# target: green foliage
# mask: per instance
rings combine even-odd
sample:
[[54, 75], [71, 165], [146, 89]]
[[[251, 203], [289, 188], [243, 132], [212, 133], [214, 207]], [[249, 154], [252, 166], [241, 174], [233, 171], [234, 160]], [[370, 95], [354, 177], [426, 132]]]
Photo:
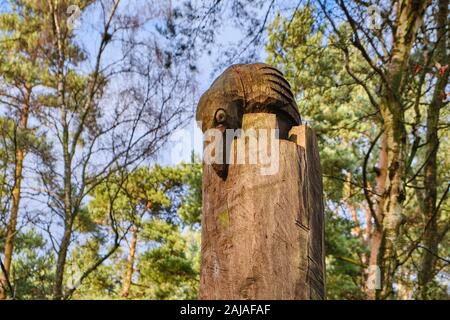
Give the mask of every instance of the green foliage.
[[191, 164], [181, 164], [175, 167], [162, 167], [158, 165], [151, 167], [140, 167], [130, 172], [122, 172], [112, 176], [93, 190], [91, 200], [80, 213], [76, 221], [78, 231], [95, 235], [93, 239], [79, 244], [71, 254], [65, 278], [69, 279], [68, 287], [75, 285], [83, 272], [93, 263], [99, 259], [109, 244], [107, 240], [113, 236], [108, 228], [113, 216], [118, 227], [128, 233], [119, 249], [81, 284], [75, 292], [73, 298], [92, 299], [116, 299], [121, 298], [124, 276], [129, 266], [129, 253], [133, 235], [131, 231], [138, 227], [136, 252], [133, 263], [134, 269], [130, 292], [128, 298], [137, 299], [193, 299], [197, 297], [199, 276], [200, 234], [198, 229], [201, 206], [201, 164], [197, 161]]
[[[196, 299], [199, 279], [199, 270], [200, 236], [199, 232], [186, 229], [181, 231], [179, 226], [170, 225], [166, 222], [161, 221], [150, 224], [144, 230], [144, 236], [153, 248], [142, 255], [139, 262], [140, 275], [138, 281], [142, 285], [137, 295], [139, 297], [150, 297], [154, 299]], [[147, 284], [148, 288], [144, 288]]]
[[[50, 13], [49, 3], [31, 0], [9, 0], [10, 10], [5, 10], [0, 13], [0, 54], [0, 74], [5, 82], [13, 84], [22, 83], [32, 87], [43, 85], [56, 88], [52, 62], [48, 55], [55, 49], [52, 42], [53, 18]], [[73, 30], [66, 24], [61, 24], [60, 32], [67, 35], [64, 46], [66, 58], [74, 64], [85, 59], [83, 52], [72, 40], [74, 36]], [[81, 9], [85, 8], [94, 1], [75, 0], [70, 2], [71, 5], [76, 5]], [[68, 4], [61, 0], [58, 5], [60, 11]], [[72, 73], [76, 78], [81, 79], [76, 74]], [[76, 83], [76, 81], [71, 81], [66, 84]]]
[[[335, 24], [336, 30], [324, 25], [319, 13], [314, 10], [311, 4], [296, 10], [292, 17], [277, 16], [269, 27], [269, 41], [266, 46], [268, 62], [283, 71], [296, 97], [302, 118], [318, 133], [326, 204], [328, 208], [326, 230], [327, 292], [329, 298], [336, 299], [366, 298], [364, 290], [374, 224], [364, 192], [365, 185], [372, 198], [371, 205], [377, 208], [382, 195], [376, 194], [380, 140], [375, 139], [387, 126], [381, 119], [380, 108], [384, 98], [379, 74], [373, 69], [352, 42], [353, 31], [345, 19]], [[412, 166], [403, 178], [405, 182], [402, 226], [399, 231], [395, 254], [403, 260], [396, 271], [393, 297], [411, 299], [418, 293], [417, 277], [420, 270], [418, 263], [426, 252], [414, 245], [414, 241], [420, 241], [425, 229], [429, 227], [424, 216], [424, 195], [428, 192], [424, 184], [425, 174], [421, 171], [430, 157], [426, 132], [430, 130], [427, 115], [437, 79], [435, 69], [422, 73], [424, 59], [429, 53], [427, 44], [414, 47], [410, 63], [411, 70], [416, 70], [405, 75], [405, 84], [400, 93], [402, 102], [405, 106], [405, 125], [408, 141], [405, 147], [410, 154], [408, 161]], [[443, 234], [443, 239], [436, 252], [440, 258], [436, 258], [436, 272], [440, 277], [434, 284], [430, 298], [443, 297], [448, 274], [445, 270], [445, 260], [448, 255], [448, 208], [449, 202], [446, 193], [448, 189], [449, 151], [448, 108], [441, 108], [438, 121], [443, 125], [438, 129], [439, 143], [437, 178], [438, 198], [442, 196], [436, 235]], [[387, 68], [386, 62], [372, 54], [373, 62], [382, 69]], [[362, 36], [360, 46], [370, 48]], [[376, 41], [385, 42], [377, 35], [372, 35]], [[365, 163], [372, 142], [374, 147]], [[424, 74], [425, 83], [421, 85], [420, 77]], [[366, 174], [364, 182], [363, 170]], [[418, 98], [417, 93], [423, 92]]]
[[[361, 264], [360, 257], [367, 249], [358, 237], [352, 234], [352, 223], [349, 215], [344, 214], [346, 210], [335, 210], [346, 205], [363, 202], [363, 192], [353, 192], [352, 184], [362, 180], [361, 159], [363, 159], [370, 139], [378, 133], [376, 124], [360, 120], [369, 118], [374, 110], [361, 88], [350, 77], [345, 67], [345, 59], [339, 47], [347, 44], [336, 42], [335, 38], [325, 36], [322, 25], [317, 25], [311, 6], [306, 6], [296, 11], [295, 16], [291, 19], [278, 16], [269, 27], [269, 42], [266, 48], [268, 55], [268, 62], [282, 70], [292, 87], [293, 93], [297, 98], [299, 109], [303, 119], [314, 128], [320, 140], [319, 144], [324, 181], [325, 202], [329, 208], [328, 212], [338, 212], [338, 214], [327, 213], [328, 218], [326, 226], [327, 282], [328, 298], [351, 298], [355, 299], [363, 297], [362, 282], [363, 268], [356, 264]], [[363, 73], [366, 67], [365, 63], [356, 53], [352, 53], [351, 66]], [[340, 29], [345, 35], [345, 25]], [[361, 214], [362, 207], [356, 209]]]
[[82, 244], [77, 245], [71, 253], [68, 263], [68, 267], [65, 271], [65, 276], [67, 288], [77, 288], [71, 299], [94, 299], [98, 300], [107, 299], [113, 299], [117, 297], [117, 293], [120, 292], [121, 280], [121, 271], [124, 270], [123, 262], [120, 258], [121, 250], [118, 251], [106, 262], [97, 267], [96, 271], [83, 281], [81, 284], [80, 279], [83, 273], [87, 269], [94, 263], [99, 260], [104, 239], [94, 238]]
[[34, 231], [27, 231], [18, 234], [16, 238], [15, 257], [12, 270], [11, 281], [14, 285], [14, 293], [16, 298], [23, 299], [47, 299], [51, 298], [51, 292], [54, 274], [53, 273], [53, 267], [55, 263], [54, 255], [48, 247], [47, 242], [43, 236]]
[[352, 233], [353, 224], [349, 220], [339, 216], [335, 216], [332, 212], [328, 212], [325, 224], [326, 266], [327, 299], [364, 299], [363, 284], [360, 277], [364, 271], [365, 267], [360, 260], [360, 254], [366, 250], [359, 240]]
[[[223, 12], [218, 0], [200, 23], [203, 31], [192, 33], [190, 27], [197, 14], [195, 5], [188, 2], [176, 7], [165, 22], [159, 17], [150, 43], [135, 32], [137, 24], [145, 23], [138, 13], [127, 16], [121, 7], [106, 34], [77, 34], [66, 22], [68, 5], [74, 5], [83, 10], [95, 3], [105, 16], [110, 14], [108, 5], [94, 0], [61, 0], [57, 1], [7, 0], [2, 2], [0, 12], [0, 216], [0, 249], [4, 246], [6, 227], [11, 210], [11, 190], [19, 179], [22, 183], [18, 230], [15, 241], [11, 279], [16, 299], [51, 299], [55, 279], [56, 251], [60, 249], [61, 229], [68, 232], [69, 246], [64, 274], [63, 292], [76, 287], [72, 299], [194, 299], [198, 296], [200, 252], [200, 218], [202, 206], [201, 162], [193, 156], [194, 164], [182, 164], [176, 167], [142, 166], [131, 169], [135, 162], [113, 157], [123, 154], [127, 132], [120, 123], [136, 122], [136, 131], [145, 131], [147, 140], [155, 132], [146, 126], [159, 119], [158, 126], [177, 127], [175, 122], [167, 124], [163, 119], [177, 119], [177, 113], [165, 103], [174, 96], [187, 101], [196, 72], [195, 56], [205, 50], [211, 55], [216, 36], [214, 30], [219, 24], [218, 14]], [[307, 1], [308, 5], [296, 8], [293, 17], [277, 16], [268, 27], [267, 62], [284, 72], [296, 97], [302, 118], [318, 133], [324, 183], [326, 214], [326, 268], [327, 294], [329, 299], [365, 299], [365, 288], [374, 224], [363, 189], [372, 195], [372, 204], [378, 207], [380, 195], [376, 194], [379, 139], [363, 167], [370, 145], [386, 125], [382, 120], [378, 105], [385, 100], [380, 76], [355, 47], [353, 30], [342, 14], [333, 31], [326, 19], [313, 9], [315, 3]], [[435, 85], [449, 65], [435, 65], [436, 37], [434, 16], [437, 2], [432, 3], [425, 18], [426, 22], [414, 44], [401, 90], [397, 90], [406, 132], [405, 153], [416, 148], [407, 161], [402, 208], [402, 221], [392, 260], [398, 264], [394, 277], [394, 298], [414, 298], [419, 296], [418, 276], [425, 251], [421, 237], [431, 224], [424, 215], [424, 196], [429, 191], [436, 194], [438, 209], [430, 211], [436, 219], [434, 237], [440, 238], [433, 254], [433, 271], [436, 275], [424, 299], [448, 299], [448, 258], [450, 254], [450, 203], [448, 195], [450, 143], [448, 92], [435, 92], [445, 100], [435, 119], [428, 117]], [[424, 185], [430, 173], [422, 171], [430, 157], [428, 120], [436, 122], [437, 147], [436, 192]], [[247, 19], [254, 6], [254, 1], [243, 1], [235, 10], [241, 18], [249, 21], [250, 27], [244, 31], [252, 43], [260, 41], [257, 17]], [[96, 57], [79, 41], [79, 37], [89, 41], [109, 38], [111, 46], [101, 45], [98, 66], [94, 67]], [[383, 58], [368, 50], [375, 64], [388, 75], [389, 52], [382, 52]], [[367, 30], [383, 51], [388, 51], [393, 39], [383, 39], [386, 34]], [[15, 167], [16, 152], [20, 147], [25, 153], [24, 172], [16, 176]], [[139, 160], [148, 154], [139, 142], [129, 154]], [[103, 108], [116, 98], [105, 90], [120, 91], [118, 108]], [[131, 285], [128, 296], [123, 293], [127, 270], [132, 270]], [[197, 39], [190, 45], [192, 35], [207, 42], [206, 49], [196, 47]], [[160, 107], [170, 110], [155, 118], [152, 110]], [[46, 201], [49, 207], [36, 209], [28, 204]], [[353, 4], [351, 14], [365, 8], [364, 4]], [[227, 210], [219, 215], [219, 223], [227, 223]], [[361, 33], [361, 46], [368, 49], [367, 36]], [[81, 276], [94, 265], [94, 271], [80, 283]], [[231, 57], [242, 48], [234, 47], [225, 56]], [[92, 21], [94, 27], [102, 32], [101, 21]], [[56, 5], [57, 24], [52, 14], [51, 5]], [[143, 86], [128, 86], [128, 82], [143, 82]], [[28, 115], [28, 125], [21, 125], [23, 115]], [[120, 49], [128, 52], [114, 61]], [[179, 22], [183, 17], [188, 21], [189, 27]], [[393, 20], [392, 30], [400, 30]], [[114, 252], [102, 260], [109, 249]]]
[[91, 217], [99, 222], [108, 218], [109, 213], [113, 212], [118, 214], [119, 218], [124, 220], [135, 219], [134, 223], [139, 223], [140, 219], [147, 213], [161, 216], [168, 215], [174, 217], [174, 207], [180, 205], [176, 203], [182, 194], [185, 200], [180, 206], [182, 214], [179, 215], [188, 222], [196, 222], [198, 219], [200, 205], [196, 202], [200, 199], [196, 193], [199, 187], [198, 181], [201, 176], [201, 166], [196, 164], [183, 164], [177, 167], [162, 167], [157, 165], [152, 168], [146, 167], [141, 167], [130, 173], [119, 173], [104, 182], [95, 188], [92, 201], [89, 204], [89, 210], [91, 213]]
[[[311, 7], [306, 7], [298, 10], [292, 20], [278, 16], [269, 28], [269, 42], [267, 46], [268, 62], [283, 71], [287, 79], [292, 85], [292, 89], [297, 98], [299, 109], [303, 119], [315, 129], [320, 141], [320, 151], [327, 199], [338, 201], [343, 198], [342, 189], [348, 173], [352, 173], [356, 180], [361, 173], [360, 165], [369, 140], [377, 134], [376, 118], [372, 118], [376, 123], [367, 123], [361, 119], [369, 119], [376, 113], [364, 93], [348, 74], [345, 67], [345, 60], [339, 47], [346, 44], [337, 43], [333, 37], [325, 37], [322, 26], [317, 26]], [[366, 72], [366, 65], [357, 53], [352, 53], [351, 66], [362, 73]]]
[[183, 172], [182, 174], [184, 183], [189, 187], [183, 201], [178, 209], [178, 213], [182, 220], [186, 223], [193, 225], [200, 223], [200, 217], [202, 209], [202, 165], [198, 158], [194, 157], [191, 164], [182, 164], [179, 169]]

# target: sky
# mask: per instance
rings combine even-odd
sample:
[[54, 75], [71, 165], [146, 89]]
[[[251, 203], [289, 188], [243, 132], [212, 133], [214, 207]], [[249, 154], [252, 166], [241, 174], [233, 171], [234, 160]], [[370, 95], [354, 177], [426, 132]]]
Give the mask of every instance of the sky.
[[[197, 75], [198, 87], [198, 99], [209, 87], [212, 83], [224, 70], [227, 66], [221, 65], [219, 57], [223, 48], [229, 48], [236, 45], [238, 41], [243, 37], [243, 33], [239, 27], [233, 24], [231, 19], [224, 23], [221, 29], [216, 30], [216, 35], [219, 40], [220, 46], [213, 47], [211, 55], [203, 54], [198, 61], [199, 66]], [[202, 152], [202, 133], [197, 124], [194, 118], [185, 126], [174, 132], [157, 156], [156, 162], [163, 165], [175, 165], [181, 162], [189, 163], [191, 160], [192, 151], [201, 158]], [[263, 47], [260, 49], [258, 61], [253, 62], [262, 62], [266, 60], [266, 53]], [[234, 63], [239, 63], [239, 60]]]
[[[230, 48], [237, 48], [237, 44], [244, 36], [242, 29], [237, 25], [234, 24], [233, 19], [224, 19], [220, 29], [215, 30], [215, 33], [218, 45], [212, 46], [210, 55], [205, 54], [199, 58], [196, 78], [198, 86], [197, 91], [197, 102], [202, 93], [206, 91], [216, 77], [220, 75], [227, 66], [223, 65], [224, 52]], [[200, 157], [202, 153], [202, 139], [201, 132], [196, 123], [192, 113], [192, 119], [181, 128], [174, 132], [154, 158], [149, 160], [152, 163], [157, 163], [163, 165], [175, 165], [182, 161], [190, 163], [192, 151]], [[100, 30], [95, 26], [95, 22], [98, 21], [98, 10], [94, 7], [82, 12], [76, 32], [78, 42], [83, 44], [84, 49], [88, 52], [96, 52], [100, 39]], [[119, 14], [121, 11], [132, 12], [139, 11], [143, 4], [148, 4], [148, 10], [154, 10], [157, 12], [164, 12], [167, 2], [160, 0], [156, 1], [138, 0], [122, 0], [119, 6]], [[294, 5], [289, 1], [279, 1], [278, 7], [273, 7], [274, 11], [284, 11]], [[106, 52], [107, 60], [115, 60], [121, 49], [117, 47]], [[267, 2], [262, 9], [252, 8], [255, 14], [263, 15], [271, 2]], [[263, 46], [259, 51], [259, 57], [256, 62], [264, 62], [267, 57]], [[157, 17], [148, 24], [150, 29], [163, 21]], [[174, 7], [184, 1], [182, 0], [167, 0]], [[225, 9], [229, 11], [231, 2], [224, 2]], [[204, 4], [203, 0], [194, 0], [193, 2], [197, 4]], [[238, 63], [245, 58], [245, 54], [236, 61], [232, 63]], [[98, 32], [91, 32], [96, 29]]]
[[[181, 128], [175, 131], [157, 154], [153, 158], [147, 159], [146, 163], [165, 165], [175, 165], [181, 162], [191, 162], [192, 150], [197, 156], [201, 157], [202, 151], [202, 134], [195, 121], [193, 113], [193, 117]], [[215, 31], [220, 46], [213, 46], [211, 55], [204, 55], [199, 58], [198, 65], [198, 73], [196, 74], [198, 86], [197, 91], [198, 96], [197, 101], [202, 93], [207, 90], [213, 81], [223, 70], [227, 66], [218, 67], [221, 52], [231, 47], [239, 41], [243, 36], [242, 31], [236, 26], [232, 24], [232, 20], [225, 20], [223, 27]], [[81, 69], [89, 72], [93, 67], [93, 61], [101, 39], [100, 38], [101, 31], [98, 26], [99, 16], [98, 6], [89, 8], [82, 13], [75, 29], [76, 41], [80, 44], [90, 57], [89, 62]], [[21, 204], [27, 212], [39, 212], [40, 207], [46, 208], [48, 204], [44, 198], [37, 201], [35, 198], [31, 199], [24, 197]], [[128, 11], [146, 2], [146, 0], [122, 0], [119, 11], [124, 10]], [[106, 63], [116, 60], [119, 56], [121, 48], [112, 46], [105, 52], [106, 58]], [[34, 173], [29, 170], [28, 177], [23, 181], [29, 181], [29, 184], [24, 182], [24, 188], [33, 188], [35, 180]], [[154, 28], [155, 24], [159, 22], [156, 17], [150, 24], [150, 28]], [[264, 49], [262, 49], [259, 61], [265, 61]], [[5, 1], [0, 0], [0, 10], [5, 10]], [[67, 12], [68, 18], [73, 17], [74, 11]], [[100, 162], [104, 159], [94, 159], [94, 162]], [[164, 3], [164, 1], [156, 1], [155, 3]]]

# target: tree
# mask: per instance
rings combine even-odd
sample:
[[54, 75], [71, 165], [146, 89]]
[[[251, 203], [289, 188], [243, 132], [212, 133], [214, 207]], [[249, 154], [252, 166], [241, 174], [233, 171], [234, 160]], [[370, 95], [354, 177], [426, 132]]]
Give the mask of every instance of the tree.
[[[187, 94], [193, 87], [191, 79], [187, 78], [174, 57], [169, 65], [161, 58], [159, 44], [149, 40], [154, 32], [147, 29], [149, 21], [161, 14], [144, 3], [139, 14], [126, 12], [120, 1], [103, 0], [99, 1], [50, 1], [42, 2], [10, 1], [6, 15], [2, 15], [6, 29], [15, 31], [6, 35], [12, 36], [5, 49], [8, 57], [28, 57], [22, 51], [34, 49], [43, 54], [22, 64], [11, 60], [1, 66], [17, 68], [4, 80], [21, 81], [20, 75], [35, 76], [39, 89], [33, 102], [39, 112], [35, 120], [36, 124], [35, 135], [43, 134], [50, 138], [51, 157], [44, 157], [37, 163], [31, 164], [29, 169], [41, 182], [32, 201], [41, 204], [46, 202], [48, 209], [41, 212], [48, 219], [42, 219], [40, 227], [48, 233], [57, 255], [53, 295], [55, 299], [64, 298], [64, 271], [71, 244], [75, 237], [74, 223], [81, 210], [86, 197], [94, 187], [116, 171], [131, 167], [157, 151], [161, 143], [184, 119], [186, 107], [191, 103]], [[84, 48], [76, 39], [76, 30], [69, 21], [68, 6], [76, 6], [80, 11], [98, 15], [97, 24], [89, 27], [100, 32], [92, 34], [96, 47], [90, 51]], [[105, 256], [88, 268], [85, 276], [101, 264]], [[14, 33], [29, 33], [30, 40], [14, 37]], [[11, 227], [16, 224], [17, 211], [11, 210]], [[13, 192], [20, 199], [20, 185], [16, 182]], [[62, 235], [55, 235], [55, 222], [62, 227]], [[12, 89], [7, 87], [1, 94], [10, 97]], [[14, 199], [12, 209], [19, 208], [19, 202]], [[21, 155], [16, 166], [19, 170], [23, 161]], [[31, 84], [25, 83], [24, 88], [31, 91]], [[16, 181], [21, 182], [21, 175], [16, 173]], [[9, 234], [15, 235], [14, 229], [9, 227]], [[6, 244], [5, 248], [12, 253], [12, 247]], [[120, 240], [122, 236], [117, 234], [116, 241]], [[111, 57], [111, 51], [116, 51], [116, 55]]]
[[[102, 0], [5, 0], [0, 3], [0, 249], [0, 298], [34, 299], [105, 298], [195, 298], [198, 284], [199, 218], [201, 207], [201, 172], [199, 164], [171, 168], [148, 166], [167, 137], [191, 116], [197, 102], [196, 79], [210, 62], [215, 73], [232, 63], [254, 62], [261, 58], [283, 71], [292, 86], [303, 120], [313, 127], [319, 136], [326, 204], [326, 253], [328, 298], [369, 299], [447, 299], [450, 229], [449, 201], [450, 143], [448, 96], [448, 0], [345, 1], [341, 0], [294, 1], [276, 0], [179, 1], [173, 2]], [[377, 267], [380, 269], [381, 287], [376, 286]], [[79, 25], [74, 10], [81, 13]]]
[[425, 176], [423, 181], [424, 189], [423, 196], [424, 208], [423, 213], [425, 224], [423, 236], [423, 252], [418, 276], [420, 289], [419, 294], [419, 298], [426, 299], [429, 297], [436, 268], [437, 258], [436, 252], [439, 252], [439, 246], [448, 231], [450, 224], [448, 221], [441, 230], [439, 227], [440, 207], [449, 190], [450, 184], [447, 183], [447, 187], [444, 192], [441, 199], [438, 198], [438, 190], [442, 182], [438, 175], [438, 162], [437, 162], [440, 144], [439, 141], [439, 123], [441, 110], [446, 104], [446, 96], [445, 92], [448, 81], [449, 73], [448, 66], [449, 58], [447, 49], [448, 43], [448, 8], [449, 2], [444, 0], [439, 0], [437, 6], [437, 10], [434, 11], [435, 21], [434, 25], [436, 29], [435, 40], [433, 51], [434, 62], [438, 72], [435, 80], [433, 93], [428, 108], [426, 120], [426, 136], [425, 140], [427, 144], [425, 153], [427, 157], [423, 171]]
[[49, 44], [44, 32], [46, 26], [40, 24], [40, 19], [29, 12], [28, 8], [33, 5], [33, 1], [10, 1], [11, 5], [15, 8], [14, 12], [0, 13], [0, 51], [5, 53], [0, 56], [0, 102], [5, 105], [10, 116], [2, 121], [2, 136], [4, 144], [8, 144], [8, 148], [14, 149], [14, 157], [10, 161], [14, 169], [12, 173], [11, 202], [10, 213], [5, 236], [4, 251], [4, 273], [0, 273], [0, 299], [5, 299], [6, 295], [5, 290], [7, 277], [11, 270], [12, 259], [21, 198], [24, 163], [25, 157], [30, 150], [39, 151], [39, 145], [43, 142], [33, 128], [29, 128], [30, 116], [36, 114], [38, 107], [36, 99], [37, 87], [43, 84], [48, 73], [48, 66], [44, 60], [45, 52], [45, 46]]
[[[79, 297], [83, 297], [94, 288], [100, 292], [105, 292], [106, 297], [125, 298], [194, 298], [197, 292], [199, 269], [199, 234], [198, 230], [199, 211], [189, 208], [198, 208], [200, 204], [192, 201], [193, 192], [197, 192], [197, 187], [201, 173], [201, 164], [195, 163], [190, 165], [184, 164], [174, 167], [141, 167], [130, 173], [125, 183], [121, 183], [120, 175], [111, 176], [95, 188], [84, 215], [78, 222], [81, 230], [100, 232], [100, 228], [112, 224], [108, 220], [114, 217], [116, 226], [127, 233], [126, 245], [120, 247], [110, 262], [118, 267], [103, 266], [89, 278], [87, 286], [82, 285], [75, 294]], [[102, 239], [109, 238], [104, 234], [94, 241], [81, 244], [76, 250], [69, 264], [79, 270], [86, 264], [86, 257], [90, 260], [95, 260], [102, 246]], [[116, 278], [120, 286], [105, 279], [105, 271], [111, 273], [111, 279]], [[121, 270], [122, 276], [117, 279], [117, 270]], [[125, 259], [120, 258], [125, 253]], [[112, 204], [111, 199], [116, 199]]]
[[[354, 234], [359, 235], [362, 243], [369, 246], [371, 255], [361, 254], [361, 260], [365, 266], [379, 266], [381, 271], [382, 287], [378, 291], [368, 287], [370, 277], [365, 276], [367, 295], [372, 298], [394, 298], [401, 295], [394, 290], [394, 283], [398, 284], [407, 279], [411, 271], [418, 276], [423, 273], [436, 274], [441, 267], [433, 268], [428, 257], [445, 264], [437, 243], [445, 241], [446, 223], [441, 206], [447, 197], [448, 184], [443, 180], [433, 178], [433, 172], [440, 172], [431, 159], [439, 154], [438, 141], [439, 131], [444, 141], [447, 134], [437, 112], [445, 106], [445, 87], [448, 82], [447, 71], [438, 48], [445, 44], [447, 28], [442, 24], [443, 4], [436, 1], [432, 3], [392, 2], [397, 7], [396, 11], [377, 3], [346, 3], [342, 1], [328, 2], [317, 1], [317, 6], [298, 7], [290, 18], [278, 18], [270, 29], [269, 60], [285, 71], [298, 96], [301, 115], [311, 121], [323, 139], [322, 156], [328, 200], [337, 211], [344, 203], [354, 224]], [[367, 23], [367, 8], [371, 5], [381, 5], [381, 23], [375, 30]], [[415, 253], [420, 250], [421, 261], [428, 260], [428, 267], [414, 267]], [[418, 288], [409, 288], [410, 296], [426, 287], [423, 281]], [[429, 59], [438, 59], [440, 68], [433, 68]], [[425, 197], [434, 210], [425, 209]], [[337, 185], [330, 185], [329, 178], [337, 180]], [[446, 175], [446, 166], [442, 166], [441, 174]], [[441, 221], [439, 227], [433, 227], [433, 222]], [[422, 175], [426, 166], [430, 173]], [[337, 161], [332, 167], [327, 163]], [[419, 207], [419, 217], [414, 213]], [[435, 190], [440, 190], [440, 196], [436, 195]], [[337, 189], [346, 192], [336, 194]], [[422, 245], [426, 238], [429, 244]], [[433, 10], [434, 14], [424, 14]], [[432, 250], [429, 243], [435, 244]], [[329, 144], [331, 153], [327, 154]], [[393, 39], [392, 43], [385, 39]]]
[[11, 276], [11, 282], [14, 283], [14, 290], [13, 297], [17, 299], [47, 299], [51, 298], [52, 292], [52, 285], [54, 277], [54, 272], [55, 257], [49, 248], [43, 236], [35, 231], [26, 231], [17, 234], [15, 242], [15, 258], [13, 262], [13, 266]]
[[[153, 216], [159, 216], [172, 207], [172, 202], [168, 195], [170, 191], [176, 193], [181, 187], [181, 176], [175, 169], [169, 168], [162, 168], [158, 166], [153, 169], [142, 167], [129, 174], [125, 183], [121, 184], [119, 179], [112, 177], [96, 188], [94, 198], [90, 203], [90, 208], [97, 220], [99, 215], [103, 216], [102, 220], [107, 219], [111, 210], [118, 224], [125, 224], [124, 228], [131, 231], [126, 269], [123, 276], [122, 289], [122, 296], [126, 299], [129, 295], [130, 289], [135, 267], [136, 250], [138, 246], [139, 236], [146, 220], [153, 219]], [[113, 204], [113, 208], [109, 208], [111, 202], [108, 200], [114, 197], [117, 199]]]

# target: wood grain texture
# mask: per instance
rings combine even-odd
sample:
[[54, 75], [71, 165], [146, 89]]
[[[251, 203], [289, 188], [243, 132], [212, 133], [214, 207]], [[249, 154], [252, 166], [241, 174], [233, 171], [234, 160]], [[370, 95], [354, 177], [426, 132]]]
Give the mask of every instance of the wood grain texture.
[[[230, 164], [226, 181], [221, 179], [209, 164], [203, 166], [203, 180], [202, 250], [201, 265], [200, 299], [323, 299], [325, 295], [324, 285], [323, 212], [322, 185], [317, 145], [313, 131], [303, 126], [299, 126], [299, 133], [290, 140], [279, 139], [279, 171], [272, 175], [261, 175], [261, 164]], [[248, 114], [244, 120], [245, 129], [261, 122], [261, 114]], [[266, 122], [268, 127], [273, 127], [274, 116]], [[304, 143], [298, 145], [296, 137], [303, 137]], [[236, 150], [237, 138], [231, 145], [232, 150]], [[258, 120], [253, 122], [251, 116]]]

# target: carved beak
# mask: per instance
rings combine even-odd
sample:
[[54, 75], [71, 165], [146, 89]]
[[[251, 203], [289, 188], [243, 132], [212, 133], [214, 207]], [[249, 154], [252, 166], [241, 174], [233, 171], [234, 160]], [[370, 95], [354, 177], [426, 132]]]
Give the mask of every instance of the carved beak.
[[221, 154], [220, 154], [215, 158], [223, 160], [219, 163], [212, 164], [212, 166], [217, 175], [223, 179], [221, 180], [226, 180], [228, 173], [228, 167], [227, 150], [230, 146], [227, 145], [226, 136], [226, 129], [225, 125], [221, 124], [215, 128], [222, 132], [222, 147]]

